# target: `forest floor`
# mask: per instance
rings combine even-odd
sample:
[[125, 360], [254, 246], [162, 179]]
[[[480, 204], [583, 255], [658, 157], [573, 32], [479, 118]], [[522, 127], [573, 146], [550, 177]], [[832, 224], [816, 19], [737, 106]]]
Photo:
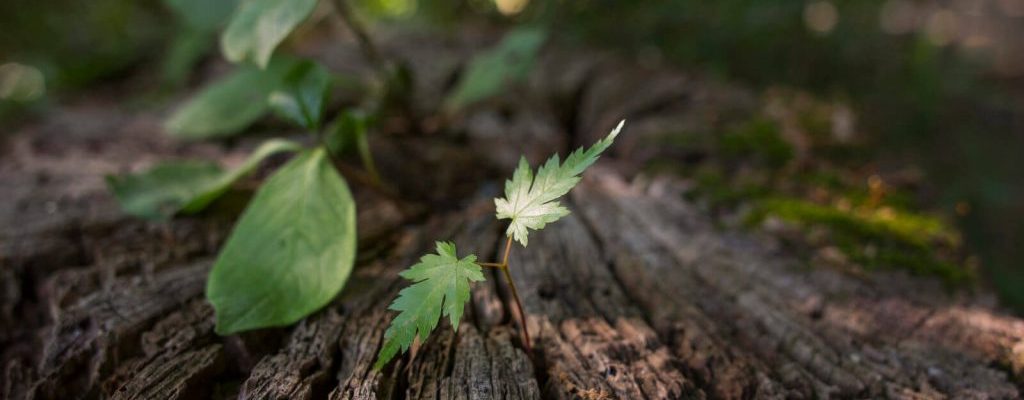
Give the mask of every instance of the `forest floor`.
[[[259, 133], [223, 143], [180, 143], [163, 134], [161, 122], [167, 111], [134, 106], [117, 86], [80, 95], [3, 137], [0, 155], [0, 317], [2, 398], [582, 398], [1019, 398], [1024, 387], [1024, 322], [1000, 308], [986, 283], [976, 279], [944, 226], [912, 211], [893, 190], [870, 185], [844, 206], [837, 200], [849, 175], [836, 174], [824, 194], [794, 180], [839, 169], [809, 155], [821, 138], [786, 124], [795, 120], [746, 90], [660, 65], [641, 65], [598, 52], [546, 49], [525, 86], [446, 118], [423, 118], [416, 135], [388, 129], [370, 139], [383, 176], [403, 194], [398, 200], [353, 183], [358, 208], [359, 263], [343, 293], [329, 306], [295, 326], [221, 337], [213, 333], [213, 312], [202, 296], [207, 271], [252, 185], [244, 183], [205, 215], [152, 224], [124, 216], [102, 178], [174, 158], [201, 158], [236, 164], [262, 139]], [[502, 243], [491, 202], [521, 153], [535, 164], [550, 154], [594, 142], [624, 117], [629, 121], [618, 143], [570, 196], [571, 215], [537, 235], [527, 251], [512, 252], [512, 273], [522, 291], [528, 326], [534, 334], [531, 353], [524, 352], [507, 294], [497, 275], [474, 287], [465, 322], [456, 333], [444, 322], [429, 340], [381, 372], [371, 368], [391, 313], [385, 306], [406, 283], [397, 275], [436, 240], [449, 239], [487, 259]], [[385, 52], [409, 61], [417, 78], [414, 105], [420, 115], [433, 115], [471, 52], [482, 44], [424, 37], [385, 38]], [[298, 49], [337, 71], [366, 74], [356, 48], [313, 42]], [[811, 105], [811, 114], [842, 115], [839, 107]], [[253, 129], [264, 134], [283, 130], [270, 121]], [[774, 121], [775, 130], [762, 128], [761, 115]], [[792, 104], [807, 103], [798, 96], [781, 95]], [[818, 193], [815, 200], [794, 197], [805, 192]]]

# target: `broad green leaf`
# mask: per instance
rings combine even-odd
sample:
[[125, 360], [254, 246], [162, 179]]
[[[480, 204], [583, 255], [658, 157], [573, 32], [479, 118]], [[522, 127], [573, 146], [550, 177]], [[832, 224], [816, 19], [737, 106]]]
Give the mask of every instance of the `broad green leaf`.
[[213, 163], [198, 161], [163, 162], [140, 174], [123, 176], [106, 176], [107, 185], [118, 200], [124, 212], [144, 219], [155, 220], [166, 219], [180, 210], [183, 205], [203, 192], [203, 188], [211, 186], [223, 173], [220, 167]]
[[281, 87], [270, 94], [268, 101], [271, 106], [277, 113], [301, 126], [310, 130], [318, 129], [322, 117], [325, 100], [327, 97], [331, 82], [331, 77], [327, 69], [318, 63], [308, 60], [304, 60], [293, 67], [291, 71], [287, 74]]
[[122, 176], [107, 176], [108, 185], [117, 198], [125, 212], [141, 218], [156, 220], [166, 219], [179, 212], [189, 214], [201, 211], [214, 200], [227, 191], [231, 184], [254, 169], [264, 158], [279, 152], [300, 150], [301, 146], [293, 142], [282, 140], [271, 140], [260, 146], [247, 158], [243, 164], [230, 171], [224, 171], [214, 163], [195, 161], [171, 162], [160, 164], [141, 174]]
[[182, 206], [182, 213], [195, 213], [200, 211], [227, 191], [234, 182], [253, 171], [263, 160], [276, 153], [300, 151], [303, 147], [299, 144], [291, 141], [280, 139], [273, 139], [264, 143], [259, 147], [238, 167], [222, 174], [199, 194]]
[[238, 0], [163, 0], [163, 3], [180, 19], [173, 38], [162, 63], [162, 74], [164, 83], [174, 86], [182, 85], [197, 62], [212, 50], [217, 31], [225, 22], [237, 5]]
[[457, 328], [470, 294], [469, 282], [477, 282], [485, 280], [480, 266], [476, 264], [476, 255], [470, 255], [459, 260], [454, 244], [447, 242], [436, 242], [437, 254], [425, 254], [417, 264], [399, 274], [414, 283], [400, 291], [398, 298], [390, 305], [389, 309], [400, 312], [392, 321], [384, 336], [385, 341], [379, 353], [374, 368], [379, 369], [388, 363], [399, 351], [406, 352], [416, 337], [424, 341], [436, 326], [442, 314], [448, 316], [452, 326]]
[[347, 154], [358, 150], [360, 146], [359, 142], [365, 139], [369, 123], [369, 116], [361, 110], [357, 109], [343, 110], [329, 125], [325, 130], [325, 143], [334, 154]]
[[162, 61], [162, 76], [164, 83], [173, 86], [180, 86], [184, 84], [194, 67], [212, 48], [214, 34], [213, 33], [182, 26], [176, 31], [165, 56]]
[[415, 81], [411, 68], [405, 63], [390, 63], [385, 67], [383, 85], [380, 89], [381, 93], [378, 104], [370, 108], [377, 114], [386, 113], [390, 110], [395, 110], [400, 113], [407, 112], [408, 102], [413, 96]]
[[357, 109], [343, 111], [327, 130], [325, 141], [326, 146], [335, 154], [345, 154], [353, 151], [357, 152], [366, 170], [376, 179], [380, 179], [367, 138], [371, 117], [362, 111]]
[[281, 85], [285, 75], [297, 63], [294, 59], [280, 58], [273, 61], [265, 71], [252, 67], [241, 67], [230, 75], [209, 85], [175, 112], [165, 123], [166, 131], [177, 137], [187, 139], [202, 139], [227, 136], [240, 132], [265, 114], [267, 110], [267, 96]]
[[505, 182], [505, 198], [495, 198], [497, 219], [512, 219], [506, 234], [527, 247], [529, 229], [539, 230], [545, 227], [547, 223], [553, 222], [569, 214], [569, 210], [556, 200], [570, 191], [579, 181], [584, 170], [595, 162], [603, 151], [611, 145], [623, 126], [624, 120], [604, 138], [585, 151], [581, 148], [571, 153], [562, 164], [559, 164], [559, 155], [554, 155], [539, 169], [535, 178], [525, 158], [521, 158], [511, 180]]
[[292, 324], [327, 304], [343, 287], [352, 269], [356, 250], [356, 217], [355, 204], [347, 185], [328, 160], [324, 148], [301, 153], [269, 178], [258, 191], [236, 225], [214, 264], [207, 283], [206, 294], [216, 312], [216, 332], [223, 335], [247, 330]]
[[544, 30], [533, 27], [522, 27], [509, 32], [497, 46], [475, 57], [470, 63], [456, 87], [445, 101], [446, 108], [457, 109], [494, 95], [503, 90], [509, 82], [522, 81], [528, 76], [536, 57], [537, 52], [544, 41], [546, 34]]
[[308, 17], [317, 4], [317, 0], [244, 0], [231, 19], [221, 38], [222, 50], [228, 60], [237, 63], [249, 61], [263, 68], [267, 66], [276, 47], [303, 21]]
[[212, 32], [218, 29], [227, 19], [238, 4], [238, 0], [163, 0], [163, 3], [175, 13], [182, 20], [190, 27], [196, 30], [207, 32]]

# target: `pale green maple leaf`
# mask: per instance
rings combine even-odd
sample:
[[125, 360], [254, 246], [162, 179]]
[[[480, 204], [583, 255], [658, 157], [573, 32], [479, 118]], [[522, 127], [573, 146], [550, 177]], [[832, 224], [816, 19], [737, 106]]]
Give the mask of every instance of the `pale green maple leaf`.
[[595, 162], [603, 151], [611, 145], [625, 123], [625, 119], [604, 138], [585, 151], [581, 148], [571, 153], [561, 165], [558, 154], [552, 156], [538, 171], [535, 178], [525, 158], [521, 158], [511, 180], [505, 182], [505, 198], [495, 198], [497, 219], [512, 219], [505, 235], [512, 237], [523, 245], [527, 246], [529, 229], [537, 230], [569, 214], [569, 210], [556, 200], [570, 191], [579, 181], [584, 170]]
[[422, 257], [419, 262], [399, 274], [403, 277], [415, 283], [400, 291], [398, 298], [390, 305], [389, 309], [400, 312], [391, 323], [384, 336], [385, 343], [380, 350], [374, 368], [379, 369], [388, 363], [399, 351], [407, 352], [416, 337], [424, 341], [436, 326], [442, 313], [448, 316], [453, 327], [457, 327], [470, 293], [469, 282], [477, 282], [485, 280], [480, 266], [476, 264], [476, 255], [470, 255], [461, 259], [457, 258], [455, 244], [448, 242], [436, 242], [437, 254], [428, 254]]

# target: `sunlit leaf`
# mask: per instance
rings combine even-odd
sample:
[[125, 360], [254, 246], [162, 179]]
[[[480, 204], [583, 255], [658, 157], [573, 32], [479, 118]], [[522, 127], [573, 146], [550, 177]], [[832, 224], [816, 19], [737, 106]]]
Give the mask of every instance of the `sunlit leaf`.
[[453, 91], [445, 101], [446, 108], [457, 109], [492, 96], [502, 91], [508, 83], [520, 81], [527, 77], [535, 60], [537, 52], [544, 41], [546, 34], [544, 30], [532, 27], [522, 27], [509, 32], [498, 45], [477, 56], [472, 60]]
[[263, 184], [241, 217], [220, 253], [209, 276], [206, 293], [216, 312], [216, 331], [220, 334], [229, 334], [246, 330], [291, 324], [324, 306], [342, 289], [352, 270], [356, 249], [355, 203], [345, 182], [329, 162], [322, 147], [301, 154], [282, 167]]
[[296, 63], [295, 59], [277, 58], [264, 70], [251, 67], [241, 67], [229, 75], [209, 85], [178, 109], [165, 123], [165, 129], [174, 136], [186, 139], [202, 139], [228, 136], [240, 132], [265, 115], [268, 109], [267, 98], [271, 92], [280, 87], [285, 75]]
[[244, 0], [232, 17], [221, 38], [222, 50], [228, 60], [238, 63], [246, 61], [256, 64], [262, 68], [267, 66], [275, 49], [300, 23], [306, 19], [316, 6], [318, 0]]
[[230, 171], [224, 171], [214, 163], [195, 161], [183, 161], [162, 163], [144, 172], [132, 175], [107, 177], [108, 186], [117, 198], [125, 212], [142, 218], [154, 220], [166, 219], [177, 213], [195, 213], [201, 211], [228, 190], [232, 183], [255, 169], [263, 159], [273, 154], [286, 151], [297, 151], [302, 147], [295, 143], [283, 140], [272, 140], [263, 144], [250, 155], [243, 164]]
[[558, 154], [552, 156], [538, 171], [535, 178], [525, 158], [521, 158], [512, 179], [505, 182], [505, 198], [495, 198], [497, 219], [512, 219], [506, 233], [525, 247], [528, 242], [528, 230], [538, 230], [555, 221], [569, 214], [569, 210], [560, 204], [557, 199], [569, 192], [579, 181], [584, 170], [595, 162], [603, 151], [611, 145], [623, 126], [624, 120], [604, 138], [585, 151], [581, 148], [573, 152], [560, 165]]
[[287, 74], [281, 87], [270, 94], [268, 101], [272, 108], [280, 115], [310, 130], [315, 130], [319, 127], [323, 112], [324, 104], [330, 87], [331, 77], [326, 68], [316, 62], [304, 60], [293, 67], [291, 71]]

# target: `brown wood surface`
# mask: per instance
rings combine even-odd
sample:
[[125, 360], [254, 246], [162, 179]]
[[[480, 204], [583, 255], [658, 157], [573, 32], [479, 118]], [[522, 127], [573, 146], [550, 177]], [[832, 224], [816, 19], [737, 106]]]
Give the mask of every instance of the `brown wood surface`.
[[[384, 175], [401, 194], [401, 200], [353, 183], [359, 207], [360, 255], [350, 283], [331, 305], [294, 326], [223, 337], [213, 334], [213, 310], [202, 297], [206, 275], [238, 209], [238, 200], [221, 201], [209, 215], [151, 224], [123, 216], [101, 182], [104, 174], [137, 169], [159, 160], [185, 157], [237, 162], [261, 140], [246, 136], [229, 144], [176, 142], [161, 133], [160, 120], [168, 111], [143, 111], [125, 106], [126, 90], [103, 90], [56, 107], [44, 117], [5, 134], [0, 153], [0, 299], [0, 396], [13, 399], [182, 399], [205, 398], [288, 399], [481, 399], [504, 398], [601, 399], [890, 398], [905, 399], [1018, 398], [1024, 385], [1024, 322], [998, 308], [986, 290], [948, 290], [932, 279], [885, 271], [862, 277], [797, 260], [768, 235], [722, 230], [679, 195], [676, 179], [631, 179], [639, 164], [671, 150], [652, 145], [658, 136], [682, 129], [705, 132], [754, 108], [751, 94], [688, 74], [586, 51], [546, 51], [526, 87], [439, 122], [427, 118], [418, 137], [382, 132], [372, 142]], [[371, 368], [392, 313], [385, 308], [406, 282], [396, 275], [440, 240], [455, 240], [460, 251], [493, 260], [503, 247], [502, 226], [493, 220], [492, 198], [521, 153], [535, 163], [554, 152], [594, 141], [624, 116], [631, 120], [620, 141], [566, 201], [574, 213], [532, 237], [528, 249], [514, 248], [510, 265], [523, 297], [533, 352], [525, 352], [509, 293], [495, 270], [475, 288], [464, 322], [456, 332], [444, 321], [428, 340], [379, 373]], [[412, 36], [387, 41], [386, 52], [409, 60], [417, 75], [416, 112], [431, 116], [472, 48], [482, 45]], [[353, 46], [327, 42], [302, 48], [340, 72], [367, 73]], [[259, 131], [297, 136], [274, 124], [264, 124]]]

